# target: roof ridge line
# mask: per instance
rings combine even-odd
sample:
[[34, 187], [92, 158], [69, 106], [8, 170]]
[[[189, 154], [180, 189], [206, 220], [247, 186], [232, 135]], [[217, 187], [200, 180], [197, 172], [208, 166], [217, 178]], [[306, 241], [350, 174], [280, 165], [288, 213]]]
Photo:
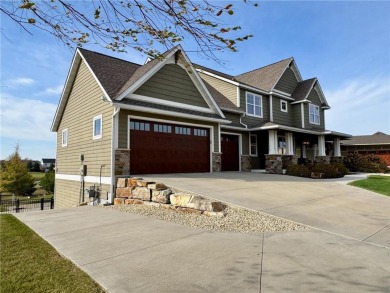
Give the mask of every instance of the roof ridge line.
[[235, 77], [249, 73], [265, 68], [276, 64], [287, 60], [290, 59], [290, 61], [294, 60], [294, 58], [292, 57], [288, 57], [290, 58], [286, 58], [275, 62], [258, 68], [242, 73], [234, 76]]
[[137, 63], [130, 61], [129, 61], [125, 59], [120, 59], [122, 58], [112, 56], [95, 51], [89, 50], [81, 47], [77, 47], [78, 50], [79, 48], [82, 52], [82, 50], [87, 51], [91, 53], [99, 54], [100, 55], [114, 59], [116, 59], [120, 61], [122, 61], [136, 65], [140, 66], [144, 66], [141, 64]]

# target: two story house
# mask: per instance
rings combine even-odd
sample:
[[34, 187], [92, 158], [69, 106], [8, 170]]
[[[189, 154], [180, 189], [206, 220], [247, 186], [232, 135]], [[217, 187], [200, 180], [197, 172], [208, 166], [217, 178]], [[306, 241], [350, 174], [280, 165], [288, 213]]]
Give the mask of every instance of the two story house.
[[340, 140], [350, 136], [325, 129], [325, 111], [330, 108], [316, 78], [303, 80], [292, 57], [261, 68], [235, 76], [229, 75], [191, 62], [181, 47], [177, 46], [163, 54], [163, 58], [152, 60], [142, 65], [115, 58], [80, 48], [76, 50], [53, 122], [51, 130], [57, 133], [56, 186], [55, 184], [56, 207], [76, 205], [84, 200], [85, 189], [93, 187], [100, 192], [100, 198], [111, 202], [114, 195], [116, 178], [132, 175], [167, 173], [237, 171], [249, 171], [253, 169], [264, 169], [270, 173], [282, 173], [283, 168], [290, 164], [309, 161], [318, 162], [341, 161]]

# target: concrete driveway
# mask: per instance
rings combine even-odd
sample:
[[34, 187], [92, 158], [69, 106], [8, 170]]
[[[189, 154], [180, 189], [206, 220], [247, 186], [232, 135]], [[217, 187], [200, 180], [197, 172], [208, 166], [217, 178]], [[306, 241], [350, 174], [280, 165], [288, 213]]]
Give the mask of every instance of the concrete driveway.
[[243, 205], [302, 222], [315, 227], [307, 230], [249, 235], [240, 233], [227, 233], [202, 230], [150, 218], [98, 207], [85, 207], [16, 214], [19, 218], [55, 247], [58, 251], [78, 265], [110, 292], [390, 292], [390, 264], [389, 233], [383, 233], [390, 225], [389, 198], [352, 188], [339, 182], [314, 182], [290, 177], [248, 173], [221, 173], [217, 174], [201, 174], [154, 176], [154, 179], [179, 187]]
[[144, 177], [151, 180], [161, 181], [169, 185], [195, 192], [221, 200], [305, 224], [328, 232], [390, 248], [390, 197], [383, 196], [363, 189], [353, 187], [346, 184], [346, 183], [366, 176], [353, 175], [338, 179], [326, 180], [317, 180], [288, 176], [266, 174], [262, 173], [223, 172], [208, 174], [197, 174], [149, 175]]

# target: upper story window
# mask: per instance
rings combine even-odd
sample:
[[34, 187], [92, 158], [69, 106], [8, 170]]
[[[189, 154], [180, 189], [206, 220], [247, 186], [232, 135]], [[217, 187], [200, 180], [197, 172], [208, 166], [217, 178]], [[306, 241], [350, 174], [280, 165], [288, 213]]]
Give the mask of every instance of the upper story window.
[[313, 105], [314, 104], [309, 104], [309, 121], [311, 124], [315, 124], [320, 125], [320, 119], [319, 106]]
[[93, 139], [100, 139], [102, 136], [102, 115], [98, 115], [100, 116], [95, 116], [93, 119]]
[[253, 116], [261, 117], [263, 116], [262, 109], [262, 96], [257, 95], [252, 93], [246, 92], [246, 110], [247, 114]]
[[283, 100], [280, 100], [280, 107], [282, 112], [288, 112], [288, 105], [287, 101]]
[[253, 156], [257, 156], [257, 135], [251, 134], [250, 137], [250, 155]]
[[68, 129], [64, 129], [63, 131], [62, 129], [62, 147], [66, 147], [68, 143]]

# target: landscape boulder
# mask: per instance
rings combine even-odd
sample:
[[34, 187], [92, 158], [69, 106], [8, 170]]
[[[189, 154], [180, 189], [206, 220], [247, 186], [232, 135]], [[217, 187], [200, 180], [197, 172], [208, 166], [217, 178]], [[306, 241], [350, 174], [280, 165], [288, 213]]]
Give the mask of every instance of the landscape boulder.
[[146, 187], [137, 187], [132, 190], [132, 196], [130, 197], [137, 199], [145, 200], [146, 201], [150, 201], [151, 199], [151, 194], [150, 190]]
[[[152, 194], [152, 201], [155, 202], [166, 204], [169, 204], [170, 202], [170, 196], [172, 192], [170, 189], [166, 189], [164, 190], [151, 190]], [[149, 185], [148, 186], [149, 188]]]

